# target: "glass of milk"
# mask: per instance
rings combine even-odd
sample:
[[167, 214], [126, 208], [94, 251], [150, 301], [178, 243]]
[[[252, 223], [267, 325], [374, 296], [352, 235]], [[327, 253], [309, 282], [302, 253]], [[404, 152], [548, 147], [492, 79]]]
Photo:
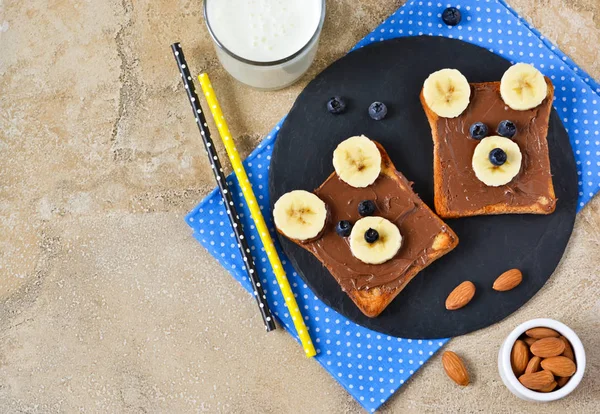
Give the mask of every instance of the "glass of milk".
[[217, 55], [224, 68], [235, 78], [241, 82], [256, 88], [268, 90], [280, 89], [292, 84], [304, 74], [314, 60], [325, 15], [325, 0], [204, 0], [205, 22], [214, 41]]

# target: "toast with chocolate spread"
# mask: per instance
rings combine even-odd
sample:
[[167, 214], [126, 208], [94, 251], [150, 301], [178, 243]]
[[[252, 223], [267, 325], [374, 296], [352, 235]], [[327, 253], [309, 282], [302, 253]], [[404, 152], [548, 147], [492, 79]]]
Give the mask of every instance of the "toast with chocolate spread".
[[[284, 203], [278, 208], [276, 202], [274, 213], [277, 230], [314, 255], [329, 271], [331, 275], [362, 312], [369, 317], [377, 317], [419, 272], [430, 264], [456, 247], [459, 238], [418, 196], [412, 189], [412, 184], [397, 170], [382, 146], [374, 142], [381, 157], [381, 169], [373, 184], [360, 188], [349, 185], [334, 171], [314, 193], [326, 205], [327, 213], [320, 213], [321, 220], [325, 220], [324, 226], [316, 236], [302, 241], [291, 237], [284, 230], [285, 224], [277, 222]], [[369, 230], [379, 229], [379, 240], [371, 242]], [[352, 226], [352, 234], [344, 229], [340, 222]], [[294, 213], [288, 210], [286, 217], [292, 217]], [[369, 205], [370, 211], [366, 211], [364, 205]], [[302, 212], [310, 210], [303, 205]], [[323, 207], [313, 208], [315, 212]], [[398, 243], [398, 230], [401, 238]]]
[[[554, 94], [554, 87], [549, 79], [520, 63], [509, 69], [501, 82], [469, 83], [470, 97], [456, 97], [464, 102], [464, 110], [457, 115], [435, 107], [436, 99], [435, 94], [451, 94], [460, 89], [460, 80], [454, 82], [440, 77], [453, 77], [452, 73], [440, 74], [441, 70], [431, 75], [437, 83], [436, 89], [426, 94], [426, 87], [434, 88], [425, 83], [420, 98], [432, 131], [433, 145], [434, 204], [437, 214], [443, 218], [455, 218], [480, 215], [515, 214], [551, 214], [555, 209], [557, 201], [552, 182], [547, 135]], [[520, 83], [514, 83], [514, 76], [521, 76], [523, 70], [536, 76], [538, 84], [534, 84], [533, 78], [517, 78], [524, 84], [530, 79], [532, 91], [524, 90], [515, 95]], [[512, 75], [514, 88], [502, 85], [510, 71], [519, 65], [517, 73]], [[531, 105], [519, 105], [520, 99], [526, 101], [532, 99], [534, 92], [543, 93]], [[443, 90], [447, 82], [451, 82], [448, 91]]]

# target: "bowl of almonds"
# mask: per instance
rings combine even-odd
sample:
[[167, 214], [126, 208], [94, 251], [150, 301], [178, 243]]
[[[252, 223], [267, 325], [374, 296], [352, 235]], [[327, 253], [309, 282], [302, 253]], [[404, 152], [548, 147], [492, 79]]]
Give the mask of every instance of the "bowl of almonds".
[[566, 396], [576, 388], [582, 379], [585, 369], [586, 361], [584, 348], [579, 338], [574, 331], [562, 323], [552, 319], [534, 319], [517, 326], [508, 336], [502, 345], [499, 352], [498, 365], [500, 375], [504, 383], [511, 392], [521, 399], [532, 401], [547, 402], [557, 400]]

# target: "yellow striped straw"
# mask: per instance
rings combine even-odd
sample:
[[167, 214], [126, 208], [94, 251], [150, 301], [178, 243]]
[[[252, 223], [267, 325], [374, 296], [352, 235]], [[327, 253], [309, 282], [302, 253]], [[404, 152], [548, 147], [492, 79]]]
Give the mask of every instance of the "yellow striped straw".
[[317, 354], [292, 291], [281, 261], [278, 255], [248, 178], [224, 117], [207, 74], [202, 72], [198, 77], [203, 92], [205, 96], [230, 160], [255, 224], [282, 293], [305, 352], [308, 357], [312, 357]]

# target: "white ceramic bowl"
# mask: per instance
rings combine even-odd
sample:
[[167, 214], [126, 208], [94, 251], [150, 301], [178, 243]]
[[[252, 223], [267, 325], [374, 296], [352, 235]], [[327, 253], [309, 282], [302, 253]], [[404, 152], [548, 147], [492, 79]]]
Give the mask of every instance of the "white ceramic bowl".
[[[584, 374], [586, 363], [585, 351], [581, 341], [574, 331], [561, 322], [551, 319], [541, 318], [527, 321], [516, 327], [507, 337], [500, 348], [498, 359], [498, 367], [500, 375], [505, 385], [513, 394], [522, 399], [528, 401], [547, 402], [557, 400], [566, 396], [574, 390], [579, 384]], [[525, 331], [537, 327], [545, 327], [553, 329], [561, 334], [569, 341], [573, 349], [575, 356], [577, 368], [575, 373], [565, 386], [555, 391], [547, 393], [542, 393], [530, 390], [522, 385], [513, 373], [510, 360], [511, 351], [515, 342]]]

